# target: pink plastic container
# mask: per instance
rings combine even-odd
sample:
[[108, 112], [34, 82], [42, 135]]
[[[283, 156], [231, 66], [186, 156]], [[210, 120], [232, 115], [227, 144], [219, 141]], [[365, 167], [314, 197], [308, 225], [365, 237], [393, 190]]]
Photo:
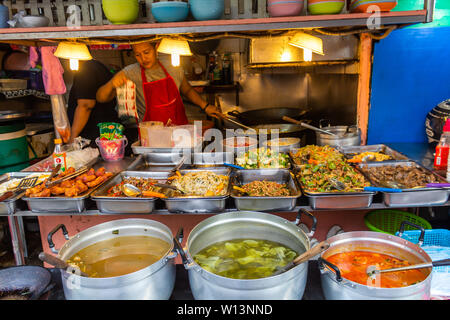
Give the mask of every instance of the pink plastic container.
[[102, 158], [106, 161], [115, 161], [122, 160], [124, 156], [125, 148], [128, 143], [127, 139], [125, 136], [121, 139], [111, 140], [100, 140], [98, 137], [95, 141], [100, 151]]
[[304, 4], [303, 0], [267, 0], [267, 6], [269, 14], [272, 18], [273, 17], [296, 16], [300, 14], [303, 8]]

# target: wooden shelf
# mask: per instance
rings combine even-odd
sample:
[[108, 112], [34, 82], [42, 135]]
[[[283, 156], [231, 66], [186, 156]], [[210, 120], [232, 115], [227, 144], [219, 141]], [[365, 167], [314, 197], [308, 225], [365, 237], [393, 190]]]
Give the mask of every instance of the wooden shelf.
[[[315, 28], [346, 27], [367, 27], [367, 21], [373, 15], [368, 13], [354, 13], [352, 14], [322, 15], [296, 16], [292, 17], [240, 19], [232, 20], [192, 21], [165, 23], [153, 23], [122, 25], [82, 26], [78, 28], [60, 27], [28, 28], [8, 28], [0, 29], [0, 42], [50, 41], [72, 38], [84, 38], [93, 41], [97, 39], [102, 44], [105, 40], [114, 43], [147, 36], [158, 35], [183, 34], [222, 33], [253, 32], [261, 31]], [[422, 23], [426, 21], [427, 10], [416, 10], [412, 11], [390, 12], [380, 13], [381, 26]]]

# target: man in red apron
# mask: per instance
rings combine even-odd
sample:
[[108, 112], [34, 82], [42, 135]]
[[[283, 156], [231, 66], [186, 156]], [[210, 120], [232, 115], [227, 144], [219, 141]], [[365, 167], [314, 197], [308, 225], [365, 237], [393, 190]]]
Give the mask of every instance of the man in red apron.
[[166, 124], [169, 122], [175, 125], [180, 125], [187, 124], [188, 121], [180, 92], [190, 101], [201, 108], [208, 115], [216, 118], [220, 116], [220, 111], [216, 106], [208, 104], [189, 84], [184, 75], [181, 68], [174, 68], [168, 65], [164, 66], [157, 58], [156, 49], [154, 45], [149, 42], [133, 45], [133, 50], [138, 63], [126, 67], [115, 75], [112, 79], [97, 91], [97, 101], [102, 102], [112, 100], [116, 94], [116, 89], [126, 83], [127, 79], [133, 81], [136, 85], [136, 101], [138, 112], [139, 121], [161, 121]]

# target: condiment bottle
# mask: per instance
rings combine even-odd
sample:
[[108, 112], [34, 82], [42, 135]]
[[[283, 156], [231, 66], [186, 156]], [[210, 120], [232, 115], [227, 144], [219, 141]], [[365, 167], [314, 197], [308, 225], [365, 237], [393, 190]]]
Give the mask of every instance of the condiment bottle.
[[440, 140], [436, 148], [434, 163], [434, 168], [437, 170], [447, 170], [448, 157], [449, 153], [450, 143], [450, 119], [447, 119], [443, 129], [443, 132], [440, 138]]
[[58, 164], [62, 164], [61, 165], [60, 171], [64, 172], [66, 169], [66, 152], [62, 150], [62, 139], [54, 139], [55, 149], [54, 147], [53, 158], [55, 168]]

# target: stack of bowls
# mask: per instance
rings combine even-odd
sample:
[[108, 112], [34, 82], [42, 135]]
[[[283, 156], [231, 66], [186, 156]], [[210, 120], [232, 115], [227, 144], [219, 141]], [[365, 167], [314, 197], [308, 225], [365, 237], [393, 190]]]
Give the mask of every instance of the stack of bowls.
[[151, 12], [156, 21], [161, 22], [174, 22], [183, 21], [187, 18], [189, 11], [188, 5], [186, 2], [176, 1], [161, 1], [159, 2], [153, 2], [151, 5]]
[[373, 6], [378, 7], [379, 12], [388, 12], [392, 10], [397, 4], [397, 0], [352, 0], [351, 4], [349, 9], [351, 13], [366, 13], [369, 8], [369, 7]]
[[308, 0], [308, 13], [312, 15], [329, 14], [338, 14], [341, 12], [345, 5], [345, 0]]
[[190, 9], [193, 16], [195, 20], [216, 20], [221, 19], [224, 12], [224, 0], [189, 0]]
[[271, 17], [296, 16], [300, 14], [303, 8], [304, 4], [304, 0], [267, 0], [267, 6], [268, 12]]

